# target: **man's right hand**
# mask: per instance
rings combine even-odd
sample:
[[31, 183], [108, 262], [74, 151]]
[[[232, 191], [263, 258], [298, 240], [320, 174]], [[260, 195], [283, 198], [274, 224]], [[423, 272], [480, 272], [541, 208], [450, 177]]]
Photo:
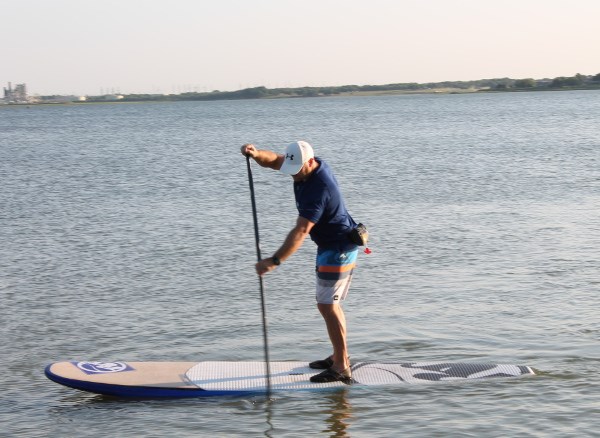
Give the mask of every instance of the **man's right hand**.
[[248, 156], [253, 158], [257, 156], [257, 151], [256, 147], [252, 144], [250, 143], [246, 143], [248, 144], [244, 144], [241, 148], [241, 152], [244, 156]]
[[258, 149], [254, 144], [248, 143], [241, 146], [241, 152], [244, 156], [253, 158], [260, 166], [270, 168], [276, 170], [280, 169], [284, 161], [284, 156], [268, 150], [264, 150]]

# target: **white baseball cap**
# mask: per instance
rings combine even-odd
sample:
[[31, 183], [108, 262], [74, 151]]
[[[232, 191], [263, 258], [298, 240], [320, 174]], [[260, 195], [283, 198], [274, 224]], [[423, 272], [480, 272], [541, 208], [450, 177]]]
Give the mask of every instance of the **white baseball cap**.
[[280, 170], [283, 173], [291, 175], [295, 175], [299, 173], [303, 166], [309, 159], [314, 158], [314, 153], [310, 143], [303, 141], [297, 141], [288, 145], [285, 152], [285, 160]]

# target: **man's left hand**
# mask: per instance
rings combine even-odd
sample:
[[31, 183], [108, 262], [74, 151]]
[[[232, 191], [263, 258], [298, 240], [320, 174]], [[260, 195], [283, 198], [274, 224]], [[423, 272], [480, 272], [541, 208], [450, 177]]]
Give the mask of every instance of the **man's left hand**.
[[268, 258], [262, 260], [255, 265], [256, 270], [257, 274], [261, 276], [264, 274], [274, 270], [276, 266], [273, 261], [272, 258]]

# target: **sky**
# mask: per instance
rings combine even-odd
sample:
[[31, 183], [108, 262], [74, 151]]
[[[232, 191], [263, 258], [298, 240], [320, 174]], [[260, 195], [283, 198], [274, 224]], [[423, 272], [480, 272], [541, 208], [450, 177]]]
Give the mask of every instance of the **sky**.
[[572, 3], [558, 0], [301, 0], [0, 0], [0, 86], [26, 82], [29, 94], [51, 95], [58, 94], [93, 95], [115, 93], [179, 93], [191, 91], [226, 91], [259, 86], [271, 88], [283, 87], [355, 85], [472, 80], [504, 77], [537, 79], [600, 73], [600, 0], [584, 0]]

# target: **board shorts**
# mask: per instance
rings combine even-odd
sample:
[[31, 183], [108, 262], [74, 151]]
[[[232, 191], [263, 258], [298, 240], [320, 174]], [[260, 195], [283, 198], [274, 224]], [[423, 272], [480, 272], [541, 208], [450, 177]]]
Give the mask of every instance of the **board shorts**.
[[316, 301], [320, 304], [335, 304], [344, 300], [347, 296], [356, 262], [358, 252], [358, 248], [348, 251], [342, 251], [334, 249], [319, 249], [317, 253], [316, 266]]

